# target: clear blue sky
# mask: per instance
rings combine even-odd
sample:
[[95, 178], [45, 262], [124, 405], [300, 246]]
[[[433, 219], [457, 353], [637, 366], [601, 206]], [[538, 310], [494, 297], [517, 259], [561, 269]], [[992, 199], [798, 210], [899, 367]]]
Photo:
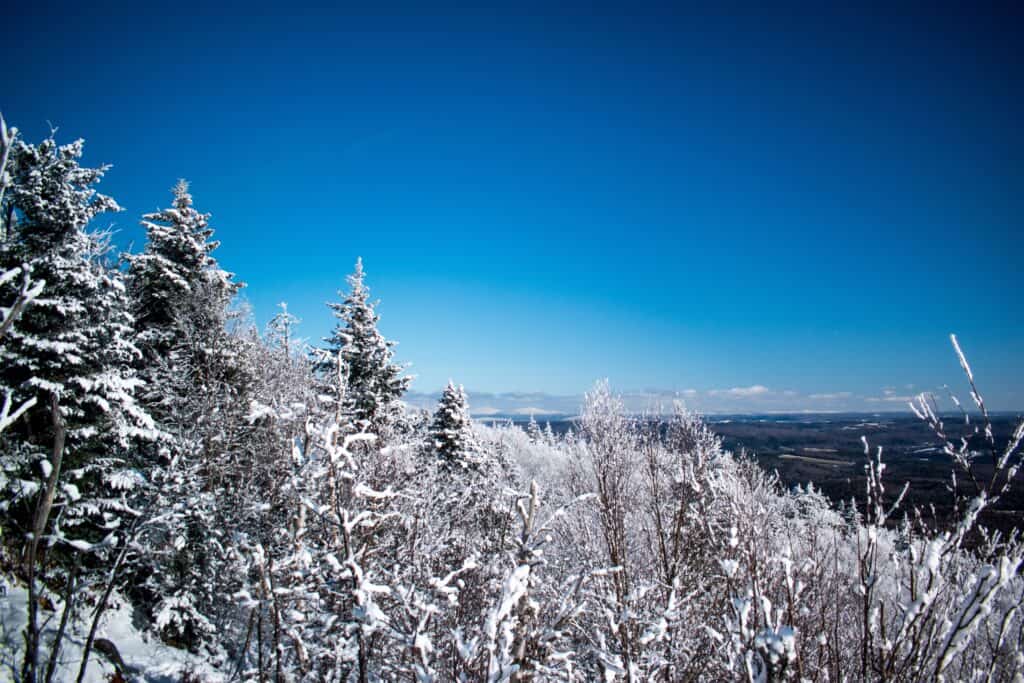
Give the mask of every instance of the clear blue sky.
[[957, 331], [994, 406], [1024, 409], [1024, 307], [1020, 302], [1024, 182], [1022, 15], [996, 6], [841, 10], [817, 2], [768, 8], [728, 4], [712, 11], [637, 5], [553, 9], [544, 3], [483, 10], [419, 3], [382, 9], [303, 9], [298, 3], [189, 5], [34, 2], [8, 7], [1, 111], [33, 140], [43, 136], [50, 120], [64, 139], [87, 138], [87, 162], [115, 164], [103, 185], [127, 210], [114, 218], [120, 243], [141, 245], [140, 214], [168, 204], [174, 179], [189, 178], [198, 208], [212, 213], [223, 265], [249, 284], [245, 294], [263, 323], [282, 299], [304, 320], [301, 333], [315, 341], [332, 325], [324, 305], [362, 255], [388, 337], [399, 339], [398, 359], [412, 363], [418, 392], [433, 392], [451, 377], [475, 391], [579, 394], [600, 376], [626, 391], [686, 391], [704, 409], [902, 407], [901, 395], [946, 384], [963, 386], [946, 334]]

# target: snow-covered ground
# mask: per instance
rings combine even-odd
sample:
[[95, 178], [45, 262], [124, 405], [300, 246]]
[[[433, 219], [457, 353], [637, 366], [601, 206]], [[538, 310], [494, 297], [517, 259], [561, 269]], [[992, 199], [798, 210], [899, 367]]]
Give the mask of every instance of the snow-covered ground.
[[[139, 631], [132, 625], [131, 610], [123, 601], [118, 601], [119, 605], [108, 610], [98, 631], [97, 638], [105, 638], [115, 644], [128, 671], [127, 680], [155, 683], [176, 683], [187, 670], [205, 681], [215, 682], [225, 680], [224, 676], [214, 670], [200, 658], [182, 650], [170, 647]], [[27, 620], [27, 590], [21, 586], [11, 588], [6, 595], [0, 596], [0, 681], [17, 681], [24, 650], [24, 630]], [[76, 681], [83, 647], [88, 631], [88, 623], [79, 622], [69, 626], [70, 637], [65, 636], [54, 681]], [[114, 665], [94, 647], [84, 681], [91, 683], [105, 683], [115, 671]], [[40, 610], [40, 619], [44, 627], [41, 661], [45, 662], [49, 656], [49, 644], [59, 623], [61, 607], [58, 603], [55, 611]]]

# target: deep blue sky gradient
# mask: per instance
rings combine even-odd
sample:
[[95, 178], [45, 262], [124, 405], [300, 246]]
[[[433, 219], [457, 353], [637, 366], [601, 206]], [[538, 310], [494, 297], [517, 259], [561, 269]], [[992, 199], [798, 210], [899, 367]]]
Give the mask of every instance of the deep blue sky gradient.
[[223, 265], [249, 284], [245, 294], [262, 324], [282, 299], [304, 320], [300, 333], [316, 341], [332, 324], [325, 306], [361, 254], [380, 308], [384, 333], [401, 341], [398, 358], [412, 363], [418, 391], [432, 392], [451, 377], [478, 391], [530, 391], [575, 395], [604, 375], [621, 389], [685, 391], [704, 409], [903, 407], [902, 395], [961, 381], [946, 335], [958, 331], [992, 404], [1005, 409], [1024, 408], [1024, 307], [1020, 303], [1022, 210], [1024, 206], [1022, 14], [996, 5], [839, 9], [825, 3], [764, 7], [727, 4], [703, 10], [634, 5], [571, 8], [511, 3], [505, 10], [424, 5], [309, 10], [296, 4], [35, 4], [10, 7], [0, 111], [35, 141], [57, 124], [60, 139], [87, 138], [87, 162], [115, 164], [102, 186], [127, 209], [113, 219], [121, 246], [143, 244], [138, 216], [168, 203], [175, 178], [189, 178], [198, 208], [212, 213]]

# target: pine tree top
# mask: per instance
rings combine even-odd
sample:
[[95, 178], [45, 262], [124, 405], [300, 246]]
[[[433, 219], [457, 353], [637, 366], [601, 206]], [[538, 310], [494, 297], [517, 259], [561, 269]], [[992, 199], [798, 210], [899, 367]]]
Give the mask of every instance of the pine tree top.
[[357, 296], [361, 294], [368, 294], [368, 289], [364, 284], [364, 272], [362, 258], [357, 256], [354, 272], [346, 278], [351, 290], [351, 296]]
[[173, 203], [174, 207], [180, 209], [186, 209], [192, 206], [192, 197], [189, 191], [190, 183], [184, 179], [179, 179], [173, 189], [175, 199]]

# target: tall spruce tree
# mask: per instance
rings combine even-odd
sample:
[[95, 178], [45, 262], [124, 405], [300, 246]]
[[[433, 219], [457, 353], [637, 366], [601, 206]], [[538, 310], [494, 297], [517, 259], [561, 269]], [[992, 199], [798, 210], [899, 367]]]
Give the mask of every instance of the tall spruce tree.
[[[341, 303], [327, 303], [338, 322], [331, 336], [325, 339], [327, 346], [318, 353], [316, 369], [325, 380], [325, 391], [338, 403], [337, 407], [349, 420], [375, 431], [383, 430], [397, 418], [400, 400], [412, 379], [402, 375], [403, 367], [392, 362], [394, 342], [385, 339], [377, 329], [379, 318], [375, 311], [377, 303], [369, 299], [369, 288], [365, 285], [362, 260], [358, 258], [353, 274], [347, 278], [350, 290]], [[344, 395], [339, 395], [337, 377], [339, 370], [344, 376]]]
[[159, 456], [151, 463], [150, 476], [157, 485], [150, 507], [161, 512], [162, 525], [154, 525], [145, 541], [148, 563], [133, 595], [139, 605], [151, 612], [161, 637], [195, 651], [210, 644], [217, 632], [217, 618], [225, 607], [213, 598], [235, 575], [237, 551], [228, 540], [237, 506], [231, 495], [232, 469], [246, 467], [245, 439], [250, 429], [245, 419], [254, 370], [243, 360], [246, 340], [228, 333], [229, 304], [240, 287], [211, 254], [220, 244], [213, 240], [208, 215], [195, 210], [187, 181], [180, 180], [173, 189], [174, 199], [170, 208], [143, 216], [148, 239], [143, 253], [129, 256], [129, 290], [136, 319], [136, 340], [144, 355], [141, 372], [149, 384], [142, 397], [164, 434]]
[[243, 285], [233, 281], [234, 275], [222, 269], [212, 254], [219, 245], [209, 224], [210, 215], [195, 210], [187, 181], [180, 179], [172, 190], [174, 198], [170, 208], [144, 215], [142, 223], [148, 233], [144, 252], [126, 257], [129, 265], [128, 290], [135, 319], [136, 342], [143, 355], [140, 373], [149, 384], [141, 398], [171, 442], [171, 451], [195, 453], [208, 450], [210, 440], [220, 437], [204, 412], [218, 404], [230, 402], [239, 385], [246, 383], [235, 359], [236, 351], [226, 329], [231, 300]]
[[[140, 382], [132, 366], [140, 354], [132, 339], [130, 318], [122, 273], [108, 262], [109, 242], [107, 233], [87, 231], [88, 224], [99, 215], [121, 210], [113, 199], [94, 190], [108, 167], [89, 168], [79, 165], [85, 143], [81, 140], [59, 146], [52, 136], [37, 146], [17, 141], [10, 153], [11, 184], [4, 196], [3, 218], [6, 238], [0, 247], [0, 269], [28, 266], [34, 279], [46, 282], [45, 290], [25, 312], [0, 345], [0, 382], [24, 396], [36, 396], [37, 406], [15, 430], [35, 447], [48, 448], [54, 430], [48, 408], [56, 398], [67, 432], [69, 453], [101, 452], [112, 445], [126, 447], [133, 438], [151, 436], [151, 422], [134, 398]], [[16, 281], [3, 283], [2, 299], [10, 300]]]
[[[108, 234], [88, 230], [89, 223], [101, 214], [119, 210], [117, 203], [94, 190], [107, 168], [82, 167], [83, 140], [59, 146], [52, 136], [36, 146], [18, 140], [9, 150], [3, 196], [0, 273], [18, 268], [45, 282], [45, 288], [0, 340], [0, 384], [35, 402], [5, 433], [0, 445], [3, 537], [25, 541], [15, 557], [28, 587], [28, 613], [21, 679], [32, 682], [42, 677], [42, 629], [38, 617], [38, 603], [49, 587], [65, 583], [62, 624], [83, 604], [84, 592], [73, 590], [76, 585], [94, 584], [106, 575], [109, 561], [127, 547], [124, 532], [136, 515], [128, 496], [143, 484], [130, 445], [153, 436], [153, 424], [133, 396], [141, 383], [133, 368], [139, 353], [132, 340], [132, 326], [122, 274], [109, 260]], [[0, 300], [10, 300], [15, 278], [0, 281]], [[45, 678], [49, 681], [60, 642], [51, 649]]]
[[228, 304], [242, 285], [233, 281], [233, 274], [221, 269], [212, 254], [220, 242], [211, 239], [213, 232], [209, 225], [210, 216], [195, 210], [187, 181], [180, 179], [173, 189], [174, 199], [171, 208], [144, 215], [142, 223], [147, 232], [147, 243], [143, 253], [128, 257], [130, 268], [129, 284], [138, 333], [138, 344], [150, 358], [165, 356], [176, 348], [180, 348], [189, 336], [214, 337], [224, 328]]

